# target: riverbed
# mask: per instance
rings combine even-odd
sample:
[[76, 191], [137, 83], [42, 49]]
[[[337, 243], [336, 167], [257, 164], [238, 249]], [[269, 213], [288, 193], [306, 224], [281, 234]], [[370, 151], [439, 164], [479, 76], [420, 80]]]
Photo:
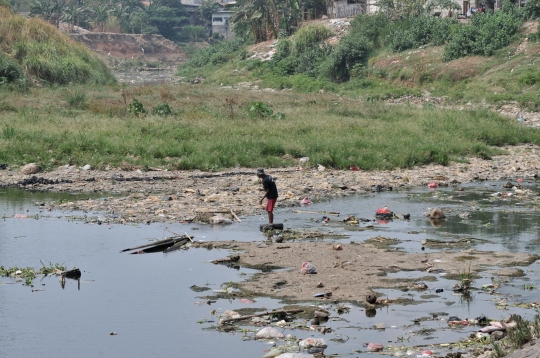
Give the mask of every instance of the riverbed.
[[[120, 225], [114, 224], [85, 224], [81, 217], [100, 213], [48, 211], [34, 204], [46, 201], [66, 202], [91, 197], [87, 194], [36, 193], [2, 188], [0, 196], [0, 248], [0, 266], [40, 267], [42, 263], [61, 263], [68, 268], [79, 267], [83, 273], [80, 282], [67, 279], [64, 287], [57, 276], [34, 279], [33, 288], [13, 278], [1, 278], [0, 293], [2, 304], [0, 312], [0, 357], [66, 356], [99, 357], [194, 356], [211, 357], [216, 356], [261, 357], [268, 344], [250, 339], [252, 333], [223, 333], [216, 329], [219, 314], [227, 310], [246, 308], [280, 308], [292, 302], [270, 297], [249, 297], [255, 303], [242, 303], [237, 295], [219, 296], [216, 302], [206, 299], [229, 282], [243, 282], [259, 271], [242, 267], [236, 269], [213, 264], [208, 261], [231, 255], [229, 250], [196, 248], [164, 254], [132, 255], [122, 249], [187, 232], [197, 241], [227, 242], [231, 240], [264, 243], [266, 238], [259, 230], [259, 225], [267, 219], [261, 215], [243, 217], [242, 222], [223, 227], [198, 224], [165, 223]], [[422, 241], [428, 239], [451, 240], [462, 237], [479, 239], [475, 244], [450, 250], [506, 251], [539, 254], [538, 237], [540, 220], [534, 202], [538, 195], [537, 182], [522, 183], [532, 193], [526, 200], [513, 197], [493, 197], [494, 193], [502, 191], [503, 181], [468, 184], [460, 194], [455, 188], [406, 190], [367, 194], [313, 203], [309, 208], [280, 208], [275, 215], [290, 228], [347, 234], [347, 238], [325, 239], [329, 242], [363, 242], [373, 236], [391, 237], [400, 240], [393, 248], [402, 251], [435, 255], [447, 249], [422, 245]], [[329, 343], [325, 353], [356, 357], [364, 350], [363, 343], [378, 342], [384, 345], [409, 347], [411, 355], [426, 345], [443, 352], [445, 345], [467, 337], [479, 327], [449, 327], [447, 317], [474, 318], [483, 315], [498, 319], [516, 313], [531, 319], [535, 310], [515, 306], [537, 300], [540, 283], [538, 262], [527, 266], [516, 267], [524, 272], [524, 277], [502, 277], [484, 270], [474, 286], [478, 288], [496, 281], [501, 283], [497, 296], [476, 288], [468, 298], [451, 291], [456, 279], [447, 279], [438, 272], [402, 271], [387, 274], [389, 278], [405, 279], [432, 276], [427, 292], [404, 289], [374, 289], [378, 296], [401, 300], [405, 303], [385, 305], [370, 311], [358, 303], [363, 297], [353, 297], [349, 300], [313, 299], [299, 304], [320, 306], [330, 311], [331, 319], [326, 325], [333, 331], [325, 334], [309, 329], [309, 321], [301, 322], [303, 329], [282, 329], [299, 338], [322, 337]], [[340, 217], [333, 217], [327, 225], [316, 222], [320, 215], [294, 213], [293, 210], [332, 211], [373, 219], [374, 210], [386, 205], [399, 215], [409, 213], [412, 219], [373, 223], [373, 228], [361, 231], [343, 224]], [[424, 215], [431, 207], [442, 207], [449, 217], [441, 226], [434, 226]], [[194, 285], [210, 288], [208, 292], [194, 292], [189, 288]], [[299, 255], [298, 262], [289, 263], [296, 273], [303, 259]], [[385, 322], [385, 330], [373, 329], [374, 324]], [[457, 215], [464, 212], [470, 213], [466, 220]], [[98, 200], [103, 195], [93, 195], [93, 200]]]

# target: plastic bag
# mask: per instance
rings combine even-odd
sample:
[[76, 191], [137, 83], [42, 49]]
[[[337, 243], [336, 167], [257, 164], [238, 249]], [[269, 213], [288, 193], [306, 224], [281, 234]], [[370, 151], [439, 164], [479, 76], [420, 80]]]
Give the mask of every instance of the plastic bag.
[[258, 331], [255, 336], [258, 339], [280, 339], [284, 338], [284, 335], [278, 330], [272, 327], [267, 327]]
[[216, 215], [216, 216], [211, 217], [209, 221], [212, 224], [232, 224], [233, 222], [232, 220], [219, 216]]
[[317, 274], [317, 270], [315, 266], [308, 262], [303, 262], [302, 265], [300, 272], [304, 274]]
[[299, 346], [303, 349], [308, 349], [312, 347], [317, 348], [325, 348], [328, 346], [323, 338], [308, 338], [299, 342]]

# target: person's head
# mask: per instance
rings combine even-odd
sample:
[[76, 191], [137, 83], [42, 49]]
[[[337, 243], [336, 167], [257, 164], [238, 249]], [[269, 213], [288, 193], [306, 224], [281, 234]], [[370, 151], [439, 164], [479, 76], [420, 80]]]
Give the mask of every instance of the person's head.
[[256, 174], [257, 172], [257, 176], [260, 178], [263, 178], [265, 175], [264, 169], [262, 168], [258, 168]]

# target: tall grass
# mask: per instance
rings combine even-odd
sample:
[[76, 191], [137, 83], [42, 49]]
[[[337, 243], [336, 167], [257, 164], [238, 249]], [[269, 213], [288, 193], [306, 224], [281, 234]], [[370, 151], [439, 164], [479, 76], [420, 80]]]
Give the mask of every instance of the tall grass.
[[9, 54], [31, 75], [51, 83], [61, 84], [74, 83], [86, 83], [105, 84], [114, 82], [114, 76], [102, 59], [97, 55], [60, 32], [53, 26], [39, 19], [34, 18], [25, 19], [18, 15], [11, 13], [7, 7], [0, 6], [0, 51]]
[[[143, 118], [127, 115], [120, 88], [97, 87], [88, 89], [86, 96], [87, 110], [74, 110], [65, 101], [65, 90], [35, 89], [28, 97], [10, 92], [4, 101], [17, 108], [17, 112], [0, 112], [0, 120], [4, 125], [0, 140], [0, 161], [14, 165], [34, 161], [46, 168], [68, 163], [83, 165], [88, 163], [95, 167], [118, 166], [125, 162], [137, 165], [159, 166], [172, 169], [218, 169], [239, 166], [252, 167], [277, 167], [297, 163], [296, 159], [308, 155], [310, 162], [334, 168], [347, 168], [352, 164], [367, 170], [401, 168], [430, 163], [448, 164], [467, 156], [489, 157], [500, 152], [495, 146], [506, 144], [529, 143], [540, 144], [537, 130], [520, 126], [513, 121], [484, 110], [467, 111], [426, 109], [392, 106], [341, 99], [331, 95], [291, 94], [227, 90], [192, 86], [170, 88], [172, 115], [166, 117], [149, 115]], [[160, 102], [160, 89], [155, 87], [141, 87], [123, 91], [128, 103], [135, 97], [148, 108]], [[285, 119], [251, 118], [246, 109], [250, 102], [263, 102], [274, 111], [285, 113]], [[227, 98], [235, 98], [235, 104], [227, 105]], [[50, 103], [66, 103], [59, 106], [50, 106]]]

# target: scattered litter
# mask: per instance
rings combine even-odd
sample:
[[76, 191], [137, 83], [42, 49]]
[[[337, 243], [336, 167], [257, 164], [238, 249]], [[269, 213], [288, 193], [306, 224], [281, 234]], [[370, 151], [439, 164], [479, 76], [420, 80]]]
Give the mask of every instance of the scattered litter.
[[350, 166], [350, 170], [353, 171], [359, 171], [359, 168], [355, 166]]
[[18, 213], [14, 215], [14, 218], [19, 219], [26, 219], [27, 217], [28, 216], [24, 214], [20, 214]]
[[301, 349], [308, 349], [312, 347], [319, 348], [325, 348], [328, 346], [323, 338], [308, 338], [303, 340], [298, 343]]
[[317, 270], [315, 266], [308, 262], [303, 262], [302, 265], [300, 272], [304, 274], [317, 274]]
[[284, 335], [280, 331], [275, 328], [271, 327], [267, 327], [260, 330], [256, 333], [255, 338], [260, 339], [280, 339], [284, 338]]
[[212, 224], [231, 224], [234, 222], [230, 219], [228, 219], [218, 215], [211, 217], [209, 221]]
[[438, 184], [437, 183], [433, 181], [434, 182], [432, 182], [428, 184], [428, 188], [433, 189], [438, 188]]
[[306, 197], [300, 201], [301, 206], [306, 207], [304, 206], [308, 206], [312, 204], [311, 199], [310, 201], [309, 197]]
[[313, 358], [314, 356], [310, 354], [304, 353], [285, 353], [275, 357], [278, 358]]
[[251, 304], [255, 302], [249, 299], [243, 298], [241, 299], [239, 299], [238, 302], [241, 303]]
[[323, 293], [317, 293], [312, 296], [318, 298], [323, 297], [330, 297], [332, 296], [332, 292], [325, 292]]

